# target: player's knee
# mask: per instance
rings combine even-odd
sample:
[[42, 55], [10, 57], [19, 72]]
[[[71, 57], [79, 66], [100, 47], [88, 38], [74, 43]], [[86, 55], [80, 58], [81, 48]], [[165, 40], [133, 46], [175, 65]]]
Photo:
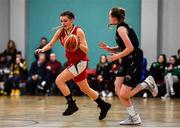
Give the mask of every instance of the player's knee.
[[61, 77], [57, 77], [55, 81], [56, 85], [59, 86], [61, 85], [62, 81]]
[[114, 83], [115, 87], [119, 87], [120, 88], [122, 84], [122, 83], [116, 80], [115, 81]]
[[118, 93], [118, 92], [121, 88], [122, 84], [118, 83], [115, 83], [115, 92]]
[[163, 79], [168, 80], [170, 75], [168, 74], [163, 77], [165, 78]]

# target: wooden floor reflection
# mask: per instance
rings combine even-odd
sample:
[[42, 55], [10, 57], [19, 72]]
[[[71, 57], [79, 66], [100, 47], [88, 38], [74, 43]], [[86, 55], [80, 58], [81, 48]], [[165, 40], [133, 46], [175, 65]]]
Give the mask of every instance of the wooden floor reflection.
[[107, 118], [102, 121], [98, 120], [99, 113], [99, 109], [97, 109], [97, 106], [92, 100], [85, 96], [79, 97], [73, 97], [75, 98], [79, 108], [78, 112], [71, 116], [65, 116], [67, 117], [62, 116], [62, 112], [64, 111], [66, 103], [64, 97], [59, 96], [53, 97], [54, 96], [48, 97], [34, 97], [30, 96], [12, 97], [0, 96], [0, 128], [11, 128], [15, 127], [22, 128], [34, 128], [32, 127], [41, 128], [49, 128], [82, 127], [123, 127], [127, 128], [128, 127], [171, 127], [180, 127], [180, 99], [162, 100], [158, 98], [151, 98], [147, 99], [137, 98], [133, 98], [134, 105], [136, 109], [140, 114], [143, 122], [140, 126], [120, 126], [119, 121], [125, 118], [127, 114], [124, 108], [120, 103], [117, 97], [109, 98], [104, 99], [112, 104], [112, 108], [108, 114]]

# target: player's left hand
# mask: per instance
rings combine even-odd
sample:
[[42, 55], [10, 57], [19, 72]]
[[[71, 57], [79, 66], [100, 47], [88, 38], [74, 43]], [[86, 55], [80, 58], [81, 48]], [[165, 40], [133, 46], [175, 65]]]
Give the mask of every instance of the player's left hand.
[[112, 62], [116, 60], [120, 59], [119, 54], [110, 54], [107, 58], [109, 62]]

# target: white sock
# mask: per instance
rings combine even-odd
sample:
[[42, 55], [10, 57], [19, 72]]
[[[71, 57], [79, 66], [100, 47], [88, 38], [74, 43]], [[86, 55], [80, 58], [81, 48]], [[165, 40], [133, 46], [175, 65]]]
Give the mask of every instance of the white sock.
[[140, 84], [143, 90], [144, 89], [148, 86], [145, 82], [144, 82], [140, 83]]
[[136, 112], [133, 106], [128, 107], [126, 108], [127, 110], [129, 115], [132, 116], [136, 115]]

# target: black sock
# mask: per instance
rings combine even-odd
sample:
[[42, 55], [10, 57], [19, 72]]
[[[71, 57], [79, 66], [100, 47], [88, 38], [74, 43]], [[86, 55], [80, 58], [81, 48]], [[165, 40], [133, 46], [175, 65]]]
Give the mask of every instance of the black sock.
[[70, 94], [66, 96], [65, 97], [68, 103], [72, 103], [73, 102], [72, 95]]
[[99, 96], [95, 101], [99, 106], [100, 107], [105, 103], [104, 100], [102, 100]]

